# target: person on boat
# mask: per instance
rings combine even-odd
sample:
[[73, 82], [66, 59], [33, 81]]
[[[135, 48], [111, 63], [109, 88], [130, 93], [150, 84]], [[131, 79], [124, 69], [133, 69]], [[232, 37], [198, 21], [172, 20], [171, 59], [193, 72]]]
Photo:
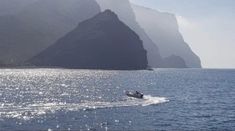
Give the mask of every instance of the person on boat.
[[141, 93], [137, 91], [136, 90], [136, 94], [139, 95]]
[[127, 91], [126, 94], [127, 96], [136, 98], [143, 99], [143, 96], [145, 96], [141, 93], [137, 91], [133, 92]]

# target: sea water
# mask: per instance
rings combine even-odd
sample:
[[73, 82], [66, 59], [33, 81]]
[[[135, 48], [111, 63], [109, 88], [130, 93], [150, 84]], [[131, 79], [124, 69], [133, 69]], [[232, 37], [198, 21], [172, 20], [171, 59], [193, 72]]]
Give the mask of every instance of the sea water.
[[[156, 69], [153, 71], [113, 71], [91, 70], [50, 69], [0, 69], [0, 130], [70, 130], [135, 130], [208, 130], [219, 131], [226, 130], [231, 131], [235, 130], [235, 70], [195, 69]], [[125, 95], [125, 91], [133, 91], [137, 90], [145, 94], [144, 99], [138, 99], [130, 98]]]

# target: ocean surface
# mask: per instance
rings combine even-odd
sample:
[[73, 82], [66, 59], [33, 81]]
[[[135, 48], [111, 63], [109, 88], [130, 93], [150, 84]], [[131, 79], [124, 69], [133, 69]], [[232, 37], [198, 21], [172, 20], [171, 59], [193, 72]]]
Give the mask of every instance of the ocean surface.
[[[46, 130], [50, 131], [63, 130], [70, 130], [111, 131], [115, 130], [119, 131], [123, 130], [138, 131], [153, 131], [157, 130], [178, 131], [196, 131], [200, 130], [204, 131], [235, 131], [235, 70], [193, 69], [156, 69], [153, 71], [112, 71], [90, 70], [49, 69], [0, 69], [0, 131], [15, 130]], [[124, 92], [128, 90], [138, 90], [145, 94], [144, 99], [140, 99], [128, 98]]]

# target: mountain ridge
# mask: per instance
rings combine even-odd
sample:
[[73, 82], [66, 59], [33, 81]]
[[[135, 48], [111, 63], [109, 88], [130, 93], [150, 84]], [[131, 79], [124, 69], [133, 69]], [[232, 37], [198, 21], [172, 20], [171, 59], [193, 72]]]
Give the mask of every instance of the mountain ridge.
[[154, 68], [162, 67], [163, 63], [163, 60], [161, 56], [160, 55], [159, 50], [156, 44], [154, 43], [153, 42], [145, 32], [143, 28], [139, 26], [138, 22], [137, 24], [135, 13], [134, 13], [130, 3], [129, 0], [96, 0], [100, 6], [102, 11], [103, 10], [109, 9], [115, 12], [123, 22], [127, 25], [138, 34], [143, 42], [144, 46], [145, 49], [147, 50], [148, 62], [151, 67], [156, 67]]
[[145, 30], [148, 35], [157, 45], [159, 49], [160, 53], [163, 58], [169, 57], [173, 55], [181, 57], [185, 62], [188, 68], [201, 68], [201, 63], [200, 59], [193, 51], [187, 43], [185, 42], [183, 37], [179, 30], [179, 28], [177, 20], [174, 14], [169, 13], [165, 12], [160, 12], [154, 9], [149, 8], [132, 4], [133, 9], [136, 15], [137, 21]]
[[67, 68], [92, 69], [124, 70], [133, 70], [146, 69], [148, 65], [146, 51], [143, 47], [142, 42], [137, 34], [122, 22], [118, 18], [116, 14], [109, 10], [107, 10], [89, 19], [82, 22], [74, 30], [67, 34], [50, 47], [35, 57], [28, 61], [30, 63], [36, 66], [51, 66]]
[[92, 17], [100, 12], [100, 8], [95, 0], [65, 0], [39, 0], [29, 5], [16, 14], [12, 15], [8, 15], [0, 16], [0, 47], [2, 47], [0, 50], [0, 59], [1, 63], [6, 64], [18, 64], [36, 55], [40, 52], [45, 49], [52, 44], [58, 39], [76, 27], [78, 23]]

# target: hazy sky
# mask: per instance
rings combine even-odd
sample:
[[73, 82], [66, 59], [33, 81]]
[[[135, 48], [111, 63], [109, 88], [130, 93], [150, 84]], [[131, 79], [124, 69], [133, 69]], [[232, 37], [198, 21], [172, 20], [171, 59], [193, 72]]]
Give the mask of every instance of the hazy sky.
[[201, 58], [203, 67], [208, 68], [235, 68], [235, 0], [130, 0], [134, 3], [159, 10], [159, 11], [170, 12], [176, 14], [180, 28], [180, 30], [183, 35], [185, 40], [191, 47], [196, 54]]

